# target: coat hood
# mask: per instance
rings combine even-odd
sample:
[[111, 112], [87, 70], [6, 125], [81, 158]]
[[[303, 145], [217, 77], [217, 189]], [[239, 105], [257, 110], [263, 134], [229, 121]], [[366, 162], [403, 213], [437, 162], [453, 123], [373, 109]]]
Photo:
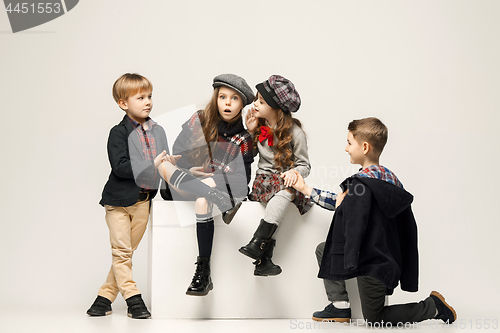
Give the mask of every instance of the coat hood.
[[355, 175], [346, 179], [340, 186], [343, 191], [351, 187], [354, 180], [361, 182], [370, 189], [374, 198], [383, 214], [388, 218], [392, 218], [399, 214], [409, 206], [410, 206], [413, 200], [413, 195], [401, 188], [386, 181], [374, 178], [364, 177]]

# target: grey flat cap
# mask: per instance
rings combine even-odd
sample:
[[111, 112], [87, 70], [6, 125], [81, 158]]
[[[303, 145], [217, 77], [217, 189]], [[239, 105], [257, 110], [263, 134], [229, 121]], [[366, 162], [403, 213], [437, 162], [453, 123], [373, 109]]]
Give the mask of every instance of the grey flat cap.
[[239, 93], [244, 101], [244, 105], [247, 105], [253, 102], [254, 98], [254, 95], [252, 90], [245, 80], [241, 77], [233, 74], [223, 74], [216, 76], [213, 80], [213, 87], [215, 88], [221, 86], [225, 86], [233, 89]]

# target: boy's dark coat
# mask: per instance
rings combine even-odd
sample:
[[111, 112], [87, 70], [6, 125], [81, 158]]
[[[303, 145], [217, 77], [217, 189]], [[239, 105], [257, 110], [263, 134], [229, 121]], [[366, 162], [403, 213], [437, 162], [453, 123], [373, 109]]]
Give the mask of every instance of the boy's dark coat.
[[[110, 130], [107, 146], [109, 160], [111, 165], [111, 172], [102, 193], [101, 205], [107, 205], [119, 207], [127, 207], [135, 204], [138, 200], [141, 188], [135, 183], [139, 183], [145, 179], [152, 179], [156, 170], [154, 166], [154, 161], [149, 161], [145, 160], [139, 139], [130, 120], [129, 120], [126, 114], [121, 122]], [[164, 150], [169, 154], [167, 139], [164, 129], [160, 125], [156, 125], [152, 128], [155, 137], [157, 156]], [[156, 194], [157, 188], [150, 195], [151, 200]], [[161, 188], [165, 188], [165, 184], [162, 180]]]
[[335, 212], [327, 238], [325, 249], [318, 278], [334, 280], [344, 280], [358, 276], [372, 276], [381, 280], [387, 288], [387, 294], [391, 294], [400, 281], [402, 290], [414, 292], [418, 290], [418, 263], [417, 230], [416, 223], [411, 208], [413, 196], [405, 190], [386, 181], [372, 178], [354, 176], [345, 180], [341, 186], [344, 190], [349, 188], [349, 192]]

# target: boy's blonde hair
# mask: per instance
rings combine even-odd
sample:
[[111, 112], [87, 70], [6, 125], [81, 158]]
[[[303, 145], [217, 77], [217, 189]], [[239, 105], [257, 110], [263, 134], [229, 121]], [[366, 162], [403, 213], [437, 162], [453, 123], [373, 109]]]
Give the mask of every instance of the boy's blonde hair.
[[367, 142], [373, 147], [374, 151], [377, 155], [381, 154], [385, 145], [387, 141], [388, 135], [388, 129], [378, 118], [370, 117], [351, 121], [348, 126], [348, 131], [350, 131], [357, 142], [360, 144]]
[[113, 86], [113, 98], [117, 103], [121, 100], [125, 100], [129, 97], [143, 91], [153, 91], [152, 83], [148, 79], [141, 75], [134, 73], [126, 73], [116, 80]]

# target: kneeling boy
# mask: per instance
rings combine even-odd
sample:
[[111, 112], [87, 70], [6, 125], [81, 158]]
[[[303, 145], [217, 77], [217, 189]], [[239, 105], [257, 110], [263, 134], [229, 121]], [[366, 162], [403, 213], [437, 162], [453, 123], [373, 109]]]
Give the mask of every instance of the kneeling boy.
[[366, 321], [372, 323], [390, 323], [395, 326], [399, 323], [416, 322], [434, 318], [450, 323], [456, 320], [456, 311], [446, 303], [442, 295], [434, 291], [424, 300], [414, 303], [385, 306], [385, 296], [391, 294], [399, 282], [402, 290], [413, 292], [418, 291], [418, 266], [417, 227], [411, 208], [413, 197], [403, 186], [394, 173], [379, 164], [379, 158], [386, 143], [388, 132], [386, 127], [378, 118], [366, 118], [352, 121], [349, 125], [346, 151], [350, 156], [350, 163], [362, 165], [361, 171], [346, 179], [340, 186], [344, 192], [340, 195], [308, 187], [300, 175], [293, 187], [308, 196], [316, 203], [324, 208], [336, 211], [325, 243], [318, 244], [316, 253], [320, 267], [318, 277], [323, 278], [328, 298], [331, 302], [324, 310], [313, 313], [313, 320], [348, 322], [351, 317], [348, 295], [345, 286], [345, 279], [357, 278], [363, 314]]

